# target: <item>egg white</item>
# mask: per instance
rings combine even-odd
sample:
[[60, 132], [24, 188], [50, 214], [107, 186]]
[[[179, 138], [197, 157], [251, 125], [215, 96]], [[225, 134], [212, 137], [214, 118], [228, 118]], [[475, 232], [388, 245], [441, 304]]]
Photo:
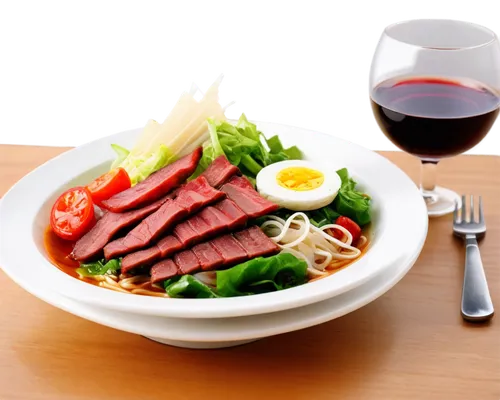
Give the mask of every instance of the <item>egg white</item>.
[[[256, 178], [256, 187], [261, 196], [277, 204], [282, 207], [295, 211], [306, 211], [318, 209], [331, 203], [335, 198], [341, 186], [341, 180], [335, 170], [331, 170], [312, 162], [301, 160], [288, 160], [272, 164], [262, 169], [258, 174]], [[324, 177], [323, 183], [317, 188], [305, 191], [295, 191], [281, 186], [276, 179], [279, 172], [284, 169], [294, 167], [303, 167], [312, 169], [321, 172]]]

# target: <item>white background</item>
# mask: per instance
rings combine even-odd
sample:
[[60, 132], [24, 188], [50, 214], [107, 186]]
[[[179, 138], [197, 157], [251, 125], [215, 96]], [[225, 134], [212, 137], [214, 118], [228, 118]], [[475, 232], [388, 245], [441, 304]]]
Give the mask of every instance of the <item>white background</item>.
[[[239, 105], [239, 110], [230, 111], [230, 115], [237, 115], [239, 111], [248, 111], [248, 104], [240, 104], [239, 96], [235, 97], [228, 97], [224, 98], [225, 106], [231, 110], [231, 105]], [[149, 119], [153, 116], [158, 119], [164, 118], [168, 113], [160, 111], [158, 112], [144, 112], [144, 120], [132, 120], [128, 121], [128, 127], [132, 128], [144, 123], [144, 121]], [[310, 129], [316, 130], [320, 130], [320, 120], [314, 120], [306, 121], [298, 120], [291, 121], [277, 121], [283, 123], [303, 126]], [[224, 87], [230, 88], [232, 84], [232, 73], [229, 71], [224, 71], [224, 64], [217, 64], [215, 72], [209, 73], [209, 80], [219, 73], [225, 72], [227, 74], [224, 83]], [[269, 121], [274, 121], [270, 112], [263, 112], [261, 113], [250, 113], [249, 117]], [[366, 72], [360, 72], [360, 97], [366, 96]], [[338, 128], [334, 129], [328, 128], [324, 128], [320, 131], [329, 133], [336, 136], [344, 136], [344, 128]], [[72, 136], [72, 144], [79, 144], [92, 138], [95, 136]], [[96, 135], [97, 137], [122, 128], [96, 128]], [[361, 136], [359, 137], [346, 137], [346, 140], [357, 141], [368, 146], [368, 136]], [[184, 81], [185, 87], [200, 80], [200, 73], [195, 71], [192, 75], [192, 79], [188, 81]], [[20, 137], [16, 137], [16, 142], [20, 144], [32, 144], [31, 137]], [[47, 144], [56, 144], [56, 136], [49, 136]], [[488, 17], [479, 17], [479, 23], [488, 24]], [[406, 17], [392, 16], [387, 18], [392, 21]], [[169, 96], [169, 105], [175, 101], [175, 96]], [[183, 88], [177, 88], [177, 96], [182, 92]], [[500, 25], [496, 25], [496, 32], [500, 31]], [[371, 37], [367, 42], [374, 41]], [[376, 33], [377, 38], [381, 30]], [[378, 146], [370, 146], [374, 148], [378, 148]]]

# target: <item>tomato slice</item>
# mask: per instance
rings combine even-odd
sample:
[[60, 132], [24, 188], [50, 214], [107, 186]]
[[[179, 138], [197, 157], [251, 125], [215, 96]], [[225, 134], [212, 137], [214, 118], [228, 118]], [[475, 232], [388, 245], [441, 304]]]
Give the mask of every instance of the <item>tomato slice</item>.
[[361, 229], [359, 225], [355, 222], [349, 218], [344, 216], [339, 216], [336, 221], [336, 224], [341, 226], [343, 227], [350, 232], [353, 238], [353, 243], [354, 243], [360, 238], [361, 234]]
[[104, 174], [97, 178], [91, 183], [87, 187], [91, 194], [93, 200], [95, 204], [101, 207], [103, 201], [108, 199], [114, 195], [131, 187], [131, 182], [126, 170], [120, 167], [112, 170]]
[[344, 234], [343, 232], [338, 229], [335, 229], [331, 228], [326, 230], [327, 233], [334, 238], [340, 240], [343, 238]]
[[77, 240], [91, 229], [95, 222], [94, 205], [89, 191], [84, 187], [76, 187], [66, 191], [57, 199], [52, 208], [50, 218], [50, 225], [54, 233], [58, 236], [63, 239], [75, 241]]

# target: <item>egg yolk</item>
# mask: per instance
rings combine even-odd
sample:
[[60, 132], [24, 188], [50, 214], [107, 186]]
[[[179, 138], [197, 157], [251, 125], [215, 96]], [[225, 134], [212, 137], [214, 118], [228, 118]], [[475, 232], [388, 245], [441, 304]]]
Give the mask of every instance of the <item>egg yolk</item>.
[[282, 170], [276, 175], [277, 183], [283, 187], [295, 191], [306, 191], [315, 189], [322, 185], [324, 181], [324, 175], [319, 171], [304, 167], [290, 167]]

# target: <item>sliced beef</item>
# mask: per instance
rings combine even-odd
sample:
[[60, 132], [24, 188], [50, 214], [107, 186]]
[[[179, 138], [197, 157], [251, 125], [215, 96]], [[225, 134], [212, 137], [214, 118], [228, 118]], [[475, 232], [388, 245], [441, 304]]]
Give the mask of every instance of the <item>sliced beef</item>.
[[190, 274], [200, 269], [200, 264], [195, 254], [190, 250], [186, 250], [181, 252], [174, 255], [173, 260], [177, 267], [181, 274], [179, 275]]
[[224, 267], [230, 267], [240, 263], [248, 259], [248, 256], [245, 250], [239, 243], [231, 234], [227, 234], [214, 239], [210, 242], [217, 251], [222, 257], [224, 261]]
[[173, 228], [176, 223], [192, 214], [202, 207], [217, 201], [224, 197], [224, 193], [211, 187], [208, 183], [205, 178], [201, 176], [186, 184], [178, 193], [176, 198], [166, 203], [157, 211], [145, 219], [135, 228], [123, 238], [115, 240], [107, 245], [104, 249], [105, 257], [108, 259], [127, 254], [145, 247], [166, 232]]
[[183, 249], [182, 243], [175, 237], [176, 236], [170, 235], [162, 239], [157, 243], [157, 245], [160, 250], [161, 254], [161, 258], [165, 258]]
[[122, 272], [126, 273], [136, 268], [150, 265], [154, 262], [161, 259], [166, 258], [183, 249], [183, 246], [175, 236], [170, 235], [160, 240], [157, 244], [155, 244], [148, 248], [127, 254], [122, 260], [121, 268]]
[[178, 268], [172, 259], [166, 259], [159, 262], [152, 267], [151, 272], [151, 282], [154, 283], [160, 282], [171, 278], [179, 274]]
[[238, 217], [232, 219], [224, 214], [215, 207], [210, 206], [203, 209], [202, 211], [176, 226], [173, 231], [174, 235], [182, 244], [184, 249], [213, 237], [229, 229], [233, 229], [241, 223], [241, 218], [238, 214]]
[[197, 235], [195, 231], [191, 227], [189, 223], [186, 221], [179, 224], [174, 228], [173, 233], [182, 245], [183, 249], [187, 247], [195, 240]]
[[121, 273], [127, 273], [136, 268], [145, 266], [150, 265], [161, 258], [161, 253], [159, 248], [155, 245], [146, 249], [131, 253], [127, 255], [122, 259], [121, 266]]
[[167, 196], [143, 208], [122, 213], [105, 212], [102, 217], [90, 231], [77, 241], [70, 257], [79, 261], [85, 261], [100, 257], [102, 256], [102, 251], [106, 244], [111, 240], [113, 236], [121, 230], [131, 226], [137, 223], [152, 213], [158, 210], [167, 200]]
[[196, 169], [202, 154], [202, 148], [200, 147], [193, 152], [154, 173], [143, 181], [132, 187], [113, 196], [109, 199], [103, 202], [103, 207], [114, 212], [121, 212], [142, 206], [163, 196], [184, 182]]
[[190, 214], [194, 213], [200, 209], [204, 206], [206, 202], [206, 198], [201, 194], [191, 190], [180, 190], [175, 200]]
[[175, 236], [181, 243], [184, 248], [187, 248], [197, 243], [199, 243], [217, 235], [228, 229], [228, 227], [232, 222], [229, 218], [213, 207], [207, 207], [199, 213], [179, 224], [174, 228], [173, 233]]
[[192, 214], [200, 209], [225, 197], [224, 193], [211, 187], [205, 177], [199, 175], [199, 177], [191, 181], [185, 185], [177, 192], [177, 196], [175, 200], [178, 204], [187, 210], [189, 214]]
[[104, 251], [105, 258], [108, 260], [143, 248], [151, 242], [169, 229], [180, 220], [187, 216], [188, 212], [177, 204], [175, 200], [169, 200], [164, 204], [154, 213], [150, 215], [145, 219], [124, 237], [111, 242], [105, 246]]
[[249, 259], [250, 259], [262, 256], [267, 256], [277, 254], [280, 250], [277, 244], [267, 237], [258, 226], [253, 226], [249, 228], [239, 232], [234, 233], [234, 236], [247, 253]]
[[[228, 268], [236, 265], [253, 258], [263, 256], [270, 256], [278, 253], [280, 250], [278, 246], [262, 232], [260, 228], [254, 226], [233, 234], [227, 234], [206, 242], [201, 243], [194, 246], [189, 250], [185, 250], [177, 253], [170, 259], [161, 261], [154, 265], [151, 270], [151, 279], [152, 283], [171, 278], [176, 275], [191, 274], [199, 270], [208, 271], [222, 268]], [[177, 265], [176, 270], [172, 264]]]
[[228, 226], [229, 231], [235, 230], [244, 226], [248, 219], [247, 215], [230, 199], [224, 199], [213, 206], [218, 210], [228, 217], [231, 221]]
[[201, 175], [205, 177], [210, 185], [217, 188], [227, 181], [232, 176], [240, 173], [239, 169], [234, 165], [230, 163], [224, 155], [221, 155], [213, 161]]
[[226, 227], [218, 225], [213, 227], [208, 223], [198, 214], [187, 220], [188, 223], [196, 234], [196, 237], [193, 243], [195, 242], [198, 243], [203, 241], [208, 238], [216, 235], [222, 231]]
[[234, 185], [243, 189], [251, 190], [255, 190], [253, 186], [249, 180], [245, 177], [239, 176], [234, 176], [229, 179], [227, 183], [230, 183]]
[[[231, 217], [226, 215], [213, 206], [206, 207], [197, 214], [187, 220], [176, 225], [172, 235], [167, 236], [160, 240], [157, 244], [150, 248], [133, 252], [126, 255], [122, 261], [122, 267], [127, 271], [140, 266], [146, 266], [151, 264], [151, 260], [161, 259], [166, 258], [177, 252], [213, 237], [226, 231], [232, 231], [242, 225], [247, 218], [245, 214], [234, 205], [229, 207], [230, 210], [236, 210], [236, 213], [229, 213]], [[229, 200], [222, 200], [226, 202], [233, 203]]]
[[209, 206], [202, 210], [198, 215], [206, 224], [208, 224], [211, 230], [210, 237], [223, 232], [229, 229], [229, 227], [234, 223], [231, 219], [216, 208], [212, 206]]
[[223, 265], [224, 263], [224, 259], [215, 249], [209, 242], [204, 242], [206, 243], [201, 243], [195, 246], [191, 249], [196, 256], [200, 264], [202, 270], [205, 271], [213, 270]]
[[258, 192], [254, 189], [246, 179], [241, 177], [233, 177], [230, 181], [222, 186], [221, 190], [225, 192], [229, 198], [234, 201], [239, 208], [250, 218], [256, 218], [273, 212], [278, 209], [278, 205], [275, 204], [260, 196]]

